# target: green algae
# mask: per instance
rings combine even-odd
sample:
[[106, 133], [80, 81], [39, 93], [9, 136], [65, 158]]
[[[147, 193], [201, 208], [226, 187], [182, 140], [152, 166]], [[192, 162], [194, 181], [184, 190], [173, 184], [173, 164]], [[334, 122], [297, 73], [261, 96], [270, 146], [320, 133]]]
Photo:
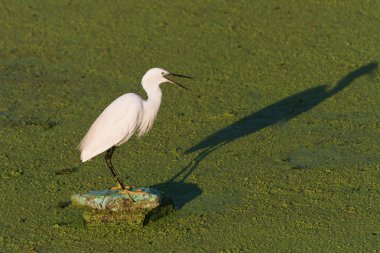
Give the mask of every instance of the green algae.
[[[349, 81], [344, 89], [331, 96], [318, 97], [334, 89], [345, 77], [380, 59], [380, 4], [375, 1], [252, 1], [196, 1], [117, 1], [2, 1], [0, 5], [0, 167], [0, 252], [68, 252], [177, 251], [182, 252], [205, 251], [234, 251], [259, 252], [312, 251], [339, 252], [378, 251], [380, 243], [379, 207], [380, 143], [379, 130], [380, 100], [378, 67]], [[139, 186], [156, 186], [169, 193], [180, 210], [143, 228], [119, 224], [84, 226], [81, 211], [66, 205], [73, 193], [106, 188], [114, 184], [101, 156], [88, 163], [80, 164], [76, 146], [98, 114], [115, 98], [126, 92], [144, 93], [139, 84], [142, 75], [149, 68], [155, 66], [196, 77], [195, 81], [185, 83], [192, 91], [187, 92], [170, 85], [163, 85], [163, 103], [152, 131], [145, 137], [131, 140], [116, 152], [113, 163], [122, 173], [130, 175], [132, 183]], [[308, 100], [297, 100], [297, 94], [308, 94]]]

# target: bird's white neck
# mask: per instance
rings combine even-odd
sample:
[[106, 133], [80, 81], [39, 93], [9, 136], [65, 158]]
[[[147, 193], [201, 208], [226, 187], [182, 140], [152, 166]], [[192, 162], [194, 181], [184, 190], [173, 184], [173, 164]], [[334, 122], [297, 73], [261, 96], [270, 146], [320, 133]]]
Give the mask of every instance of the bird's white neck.
[[156, 108], [158, 112], [158, 110], [161, 102], [162, 92], [159, 86], [155, 86], [157, 87], [152, 87], [149, 89], [145, 89], [148, 98], [147, 99], [144, 104], [144, 106], [148, 106], [150, 110], [151, 109]]
[[157, 87], [150, 87], [150, 89], [145, 89], [146, 92], [148, 97], [147, 100], [143, 101], [143, 116], [141, 119], [139, 130], [139, 134], [140, 136], [144, 134], [149, 131], [157, 115], [161, 102], [162, 92], [158, 85]]

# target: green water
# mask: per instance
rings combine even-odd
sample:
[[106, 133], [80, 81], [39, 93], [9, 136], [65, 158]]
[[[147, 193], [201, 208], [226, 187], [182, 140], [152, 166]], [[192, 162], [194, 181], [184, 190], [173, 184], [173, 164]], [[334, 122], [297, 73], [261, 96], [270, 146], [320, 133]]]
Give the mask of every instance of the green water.
[[[378, 63], [380, 56], [380, 1], [278, 1], [64, 1], [0, 1], [0, 252], [150, 252], [154, 251], [197, 252], [375, 252], [380, 250], [380, 120], [380, 77]], [[182, 81], [192, 91], [187, 91], [170, 84], [163, 85], [163, 100], [159, 114], [151, 132], [139, 139], [133, 139], [116, 151], [113, 162], [122, 175], [130, 174], [130, 182], [137, 186], [155, 186], [170, 193], [179, 211], [143, 228], [109, 225], [83, 226], [81, 211], [65, 206], [72, 194], [95, 189], [107, 189], [115, 184], [101, 156], [81, 165], [76, 147], [90, 125], [105, 107], [123, 93], [132, 92], [144, 94], [140, 84], [141, 77], [150, 67], [160, 67], [197, 78]]]

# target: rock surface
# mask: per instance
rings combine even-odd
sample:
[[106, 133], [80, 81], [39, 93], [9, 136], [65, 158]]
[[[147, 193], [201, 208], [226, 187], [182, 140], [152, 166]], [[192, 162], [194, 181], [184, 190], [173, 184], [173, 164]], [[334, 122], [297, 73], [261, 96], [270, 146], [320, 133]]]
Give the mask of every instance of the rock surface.
[[86, 223], [91, 223], [114, 222], [119, 223], [124, 222], [135, 225], [144, 225], [150, 222], [158, 219], [174, 211], [175, 210], [174, 203], [169, 199], [164, 197], [163, 193], [151, 188], [139, 187], [141, 188], [133, 188], [129, 190], [129, 194], [134, 201], [131, 201], [130, 197], [126, 193], [119, 189], [115, 190], [108, 190], [92, 191], [82, 194], [74, 194], [71, 198], [72, 205], [75, 207], [84, 207], [88, 210], [84, 211], [83, 217]]

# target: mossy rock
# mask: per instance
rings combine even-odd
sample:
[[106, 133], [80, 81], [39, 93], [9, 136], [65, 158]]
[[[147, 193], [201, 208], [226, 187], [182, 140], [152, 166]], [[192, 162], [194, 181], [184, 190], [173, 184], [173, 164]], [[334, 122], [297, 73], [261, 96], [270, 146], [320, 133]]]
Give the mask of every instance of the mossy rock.
[[175, 207], [173, 202], [169, 198], [164, 198], [159, 206], [153, 209], [149, 208], [145, 208], [133, 211], [118, 211], [116, 212], [108, 210], [100, 210], [94, 209], [86, 210], [83, 214], [83, 218], [86, 224], [112, 223], [126, 223], [130, 225], [144, 226], [151, 222], [153, 222], [175, 211]]
[[[175, 207], [171, 199], [164, 197], [162, 193], [154, 189], [140, 187], [140, 188], [129, 189], [129, 195], [120, 190], [112, 190], [92, 191], [82, 194], [74, 194], [71, 198], [72, 206], [77, 207], [84, 207], [83, 219], [87, 224], [108, 223], [127, 223], [131, 225], [145, 225], [162, 217], [174, 211]], [[134, 200], [135, 201], [131, 201], [130, 197]]]

